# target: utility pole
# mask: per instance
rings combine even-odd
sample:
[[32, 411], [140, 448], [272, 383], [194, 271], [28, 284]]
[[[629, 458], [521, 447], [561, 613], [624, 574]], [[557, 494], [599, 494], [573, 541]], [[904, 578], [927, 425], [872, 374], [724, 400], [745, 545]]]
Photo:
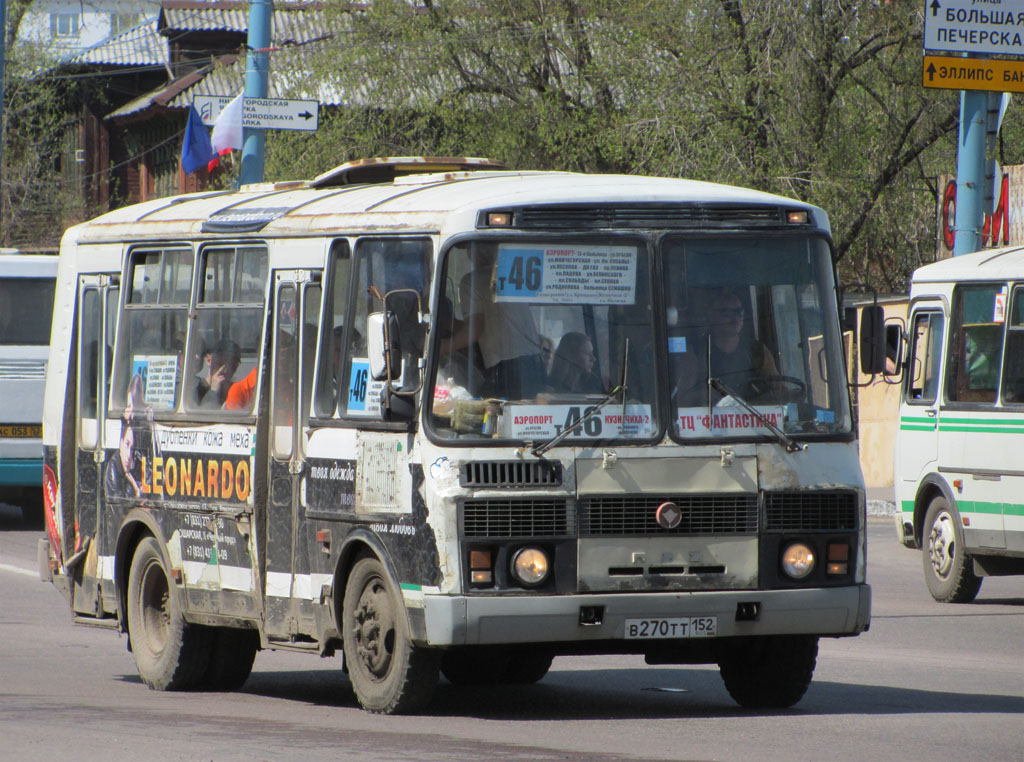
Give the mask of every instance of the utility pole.
[[985, 197], [985, 166], [986, 128], [989, 98], [987, 92], [966, 90], [961, 92], [960, 121], [958, 141], [955, 220], [955, 234], [953, 255], [957, 256], [977, 251], [981, 245], [981, 235], [984, 218], [983, 202]]
[[[271, 21], [273, 13], [273, 0], [252, 0], [249, 17], [247, 63], [244, 98], [264, 99], [268, 96], [269, 75], [269, 57]], [[243, 145], [241, 166], [239, 181], [241, 185], [260, 182], [264, 179], [265, 131], [261, 128], [243, 127]]]

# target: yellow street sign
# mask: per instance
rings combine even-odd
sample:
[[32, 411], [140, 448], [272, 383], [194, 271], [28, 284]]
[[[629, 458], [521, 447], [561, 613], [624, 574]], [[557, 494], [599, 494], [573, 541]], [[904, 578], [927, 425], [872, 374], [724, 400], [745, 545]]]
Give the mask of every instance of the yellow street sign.
[[974, 90], [1000, 92], [1024, 92], [1024, 61], [999, 60], [925, 55], [923, 59], [923, 85], [927, 87], [960, 90]]

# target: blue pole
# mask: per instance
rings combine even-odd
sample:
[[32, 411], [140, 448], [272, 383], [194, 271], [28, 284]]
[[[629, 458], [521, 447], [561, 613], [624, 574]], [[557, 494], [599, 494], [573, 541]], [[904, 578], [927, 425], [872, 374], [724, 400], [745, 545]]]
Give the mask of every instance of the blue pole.
[[984, 199], [986, 128], [988, 93], [981, 91], [961, 91], [960, 127], [958, 143], [954, 257], [978, 250], [981, 245], [981, 235], [984, 219], [983, 207]]
[[[249, 17], [247, 69], [244, 94], [245, 98], [266, 98], [268, 94], [270, 31], [273, 8], [273, 0], [252, 0]], [[242, 160], [239, 180], [240, 184], [261, 182], [264, 177], [265, 135], [262, 128], [249, 128], [243, 126], [243, 143]]]

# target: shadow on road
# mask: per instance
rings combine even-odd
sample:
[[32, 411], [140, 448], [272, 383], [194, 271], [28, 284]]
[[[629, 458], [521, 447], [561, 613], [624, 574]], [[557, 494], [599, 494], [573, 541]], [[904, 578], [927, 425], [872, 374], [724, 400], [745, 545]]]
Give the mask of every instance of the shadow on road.
[[[442, 679], [425, 716], [472, 717], [493, 720], [566, 720], [696, 718], [777, 715], [818, 716], [916, 714], [1024, 714], [1024, 697], [921, 690], [884, 686], [854, 685], [823, 681], [814, 681], [803, 700], [793, 709], [780, 711], [746, 710], [731, 702], [715, 669], [555, 670], [540, 683], [528, 686], [455, 687]], [[253, 673], [241, 691], [260, 696], [305, 702], [323, 706], [358, 707], [347, 679], [339, 670]]]

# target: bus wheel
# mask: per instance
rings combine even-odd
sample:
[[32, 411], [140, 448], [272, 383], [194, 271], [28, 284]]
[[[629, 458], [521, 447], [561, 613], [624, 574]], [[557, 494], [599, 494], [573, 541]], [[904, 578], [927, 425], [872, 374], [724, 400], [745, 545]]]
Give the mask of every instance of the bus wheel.
[[939, 496], [933, 499], [929, 505], [925, 520], [922, 547], [922, 557], [925, 580], [932, 597], [938, 602], [965, 603], [973, 601], [980, 589], [983, 580], [974, 573], [972, 562], [964, 550], [963, 536], [958, 513], [944, 497]]
[[444, 652], [441, 662], [441, 672], [453, 685], [531, 684], [539, 681], [546, 675], [553, 661], [551, 651], [523, 646], [476, 646], [464, 649], [452, 649]]
[[213, 629], [209, 663], [203, 682], [205, 689], [213, 691], [233, 691], [241, 688], [251, 673], [256, 653], [259, 647], [259, 635], [255, 630], [218, 627]]
[[818, 640], [817, 636], [793, 635], [741, 638], [721, 642], [718, 658], [721, 677], [731, 697], [744, 708], [788, 708], [797, 703], [803, 696], [810, 684], [816, 663]]
[[399, 597], [392, 587], [382, 564], [375, 558], [362, 558], [353, 567], [344, 595], [342, 617], [344, 659], [356, 697], [363, 708], [374, 713], [393, 714], [412, 712], [424, 706], [431, 696], [438, 680], [440, 655], [436, 650], [417, 647], [412, 644]]
[[164, 566], [157, 541], [152, 537], [147, 537], [139, 543], [131, 562], [128, 585], [128, 627], [131, 646], [140, 676], [152, 690], [180, 690], [195, 687], [202, 679], [209, 660], [210, 633], [208, 629], [185, 623]]

